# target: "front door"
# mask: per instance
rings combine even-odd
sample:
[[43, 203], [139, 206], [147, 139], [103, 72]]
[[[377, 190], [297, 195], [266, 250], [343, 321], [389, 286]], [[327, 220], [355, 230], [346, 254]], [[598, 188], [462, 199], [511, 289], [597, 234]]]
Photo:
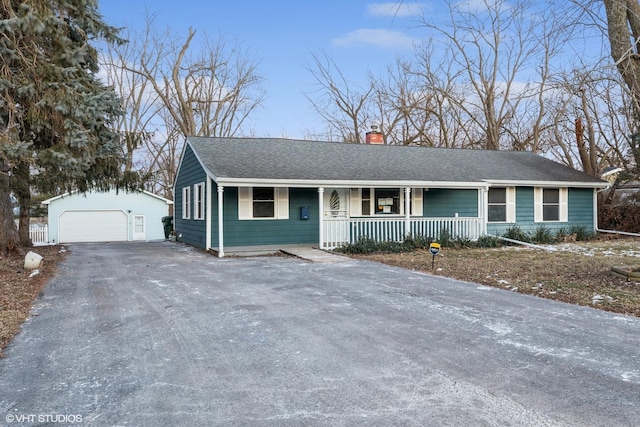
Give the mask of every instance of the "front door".
[[348, 213], [348, 193], [347, 189], [326, 189], [324, 193], [323, 209], [324, 231], [324, 239], [326, 245], [333, 246], [340, 246], [341, 244], [349, 242]]
[[133, 240], [146, 240], [145, 219], [145, 215], [133, 215]]

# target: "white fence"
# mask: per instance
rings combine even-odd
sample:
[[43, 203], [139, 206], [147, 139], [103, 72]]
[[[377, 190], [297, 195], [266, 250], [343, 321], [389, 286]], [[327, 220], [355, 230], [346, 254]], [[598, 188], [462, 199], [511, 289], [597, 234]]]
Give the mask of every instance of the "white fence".
[[[377, 242], [390, 241], [403, 241], [406, 235], [406, 218], [353, 218], [351, 219], [333, 219], [324, 221], [324, 231], [323, 248], [330, 249], [349, 243], [354, 243], [363, 238], [371, 239]], [[474, 240], [484, 235], [482, 218], [470, 217], [449, 217], [447, 218], [411, 218], [409, 222], [409, 234], [413, 236], [422, 236], [436, 239], [440, 237], [443, 232], [447, 232], [450, 238], [464, 238]]]
[[48, 243], [48, 225], [44, 224], [31, 224], [29, 228], [29, 235], [31, 240], [34, 245], [40, 245]]

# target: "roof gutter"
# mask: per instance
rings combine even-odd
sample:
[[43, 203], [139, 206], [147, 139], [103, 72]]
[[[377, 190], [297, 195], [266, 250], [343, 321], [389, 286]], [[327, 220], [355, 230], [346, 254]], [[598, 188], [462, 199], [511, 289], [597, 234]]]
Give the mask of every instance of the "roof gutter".
[[487, 189], [489, 185], [483, 182], [463, 182], [441, 181], [411, 181], [351, 180], [306, 180], [250, 178], [228, 178], [218, 177], [216, 181], [218, 185], [234, 187], [251, 187], [258, 186], [281, 187], [316, 188], [320, 187], [329, 188], [349, 188], [364, 187], [391, 188], [405, 187], [420, 188], [445, 188], [468, 189]]
[[510, 180], [483, 180], [492, 186], [500, 185], [503, 186], [526, 186], [548, 188], [568, 187], [577, 188], [599, 188], [606, 189], [610, 184], [604, 181], [600, 182], [591, 182], [569, 181], [550, 181]]

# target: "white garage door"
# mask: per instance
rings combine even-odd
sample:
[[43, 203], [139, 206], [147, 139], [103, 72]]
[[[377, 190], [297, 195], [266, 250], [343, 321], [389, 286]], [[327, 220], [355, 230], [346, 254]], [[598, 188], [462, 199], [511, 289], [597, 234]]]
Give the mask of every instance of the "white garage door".
[[82, 242], [128, 241], [127, 215], [122, 211], [97, 210], [95, 211], [66, 211], [62, 213], [59, 219], [59, 243]]

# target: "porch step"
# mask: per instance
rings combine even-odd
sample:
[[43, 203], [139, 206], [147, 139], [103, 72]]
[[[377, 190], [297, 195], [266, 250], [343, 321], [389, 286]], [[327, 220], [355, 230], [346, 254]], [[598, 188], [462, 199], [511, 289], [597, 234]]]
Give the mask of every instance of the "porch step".
[[282, 252], [303, 259], [318, 263], [334, 263], [350, 261], [351, 258], [326, 251], [311, 247], [295, 246], [297, 247], [290, 247], [281, 249]]
[[232, 256], [257, 256], [274, 254], [280, 252], [306, 260], [319, 263], [332, 263], [349, 261], [350, 258], [319, 249], [310, 245], [270, 245], [266, 246], [251, 246], [225, 247], [225, 255]]

